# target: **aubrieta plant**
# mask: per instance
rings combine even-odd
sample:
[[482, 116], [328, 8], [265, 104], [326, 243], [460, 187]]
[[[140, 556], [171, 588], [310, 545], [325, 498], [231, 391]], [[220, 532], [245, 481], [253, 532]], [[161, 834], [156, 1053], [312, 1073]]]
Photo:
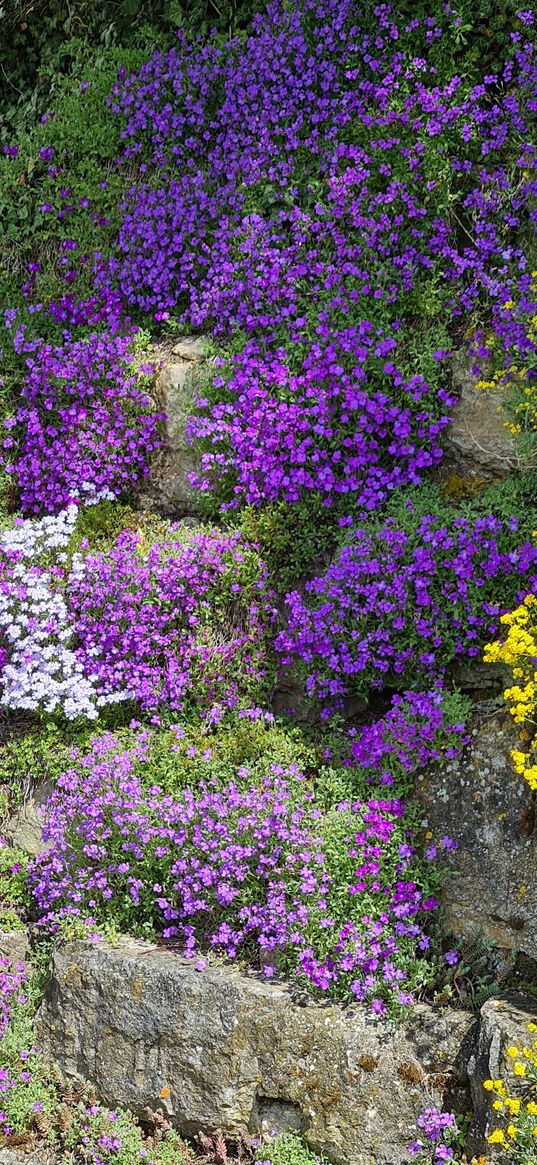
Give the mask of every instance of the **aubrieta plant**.
[[[192, 44], [183, 36], [168, 54], [156, 53], [136, 76], [118, 82], [111, 100], [113, 112], [123, 120], [124, 163], [137, 166], [138, 180], [129, 192], [110, 274], [130, 304], [161, 319], [178, 318], [188, 326], [211, 328], [226, 339], [230, 350], [190, 425], [191, 438], [207, 444], [197, 488], [217, 491], [224, 508], [284, 499], [293, 503], [313, 490], [327, 504], [351, 494], [365, 510], [379, 507], [393, 488], [415, 483], [441, 458], [440, 438], [453, 402], [446, 365], [452, 345], [445, 324], [473, 312], [492, 311], [493, 327], [503, 328], [502, 302], [527, 295], [530, 285], [523, 243], [535, 216], [533, 119], [537, 72], [530, 11], [520, 12], [507, 59], [496, 73], [460, 76], [449, 69], [461, 19], [447, 2], [432, 17], [405, 20], [388, 4], [375, 6], [371, 24], [354, 3], [305, 1], [293, 5], [274, 2], [255, 21], [247, 42]], [[471, 338], [480, 359], [478, 334]]]
[[227, 537], [211, 530], [172, 534], [164, 543], [145, 544], [143, 534], [124, 530], [110, 550], [93, 555], [83, 550], [72, 553], [71, 544], [79, 511], [73, 504], [56, 516], [18, 521], [0, 536], [0, 633], [2, 702], [7, 708], [63, 714], [67, 719], [96, 719], [102, 706], [131, 701], [144, 710], [161, 707], [182, 708], [185, 702], [232, 707], [245, 697], [261, 697], [268, 683], [267, 634], [275, 614], [263, 567], [256, 553], [235, 534]]
[[287, 627], [277, 635], [276, 646], [284, 665], [299, 660], [305, 672], [308, 693], [331, 706], [348, 694], [361, 693], [386, 684], [421, 682], [424, 674], [437, 681], [454, 660], [479, 656], [482, 642], [496, 629], [501, 609], [533, 587], [537, 574], [537, 552], [534, 542], [520, 539], [519, 522], [515, 516], [506, 522], [492, 514], [478, 517], [414, 514], [410, 499], [404, 528], [389, 517], [380, 525], [357, 527], [325, 574], [307, 583], [303, 595], [296, 590], [286, 596]]
[[342, 802], [323, 814], [298, 767], [272, 764], [254, 782], [247, 766], [239, 766], [233, 780], [221, 785], [215, 777], [171, 794], [152, 784], [150, 733], [144, 729], [130, 748], [122, 750], [112, 735], [101, 737], [59, 780], [46, 809], [43, 837], [51, 846], [30, 865], [29, 874], [41, 928], [54, 931], [74, 920], [93, 931], [113, 921], [118, 930], [147, 937], [158, 934], [179, 943], [187, 956], [201, 959], [212, 952], [258, 964], [269, 978], [277, 972], [296, 974], [308, 987], [334, 996], [367, 1001], [377, 1015], [412, 1003], [412, 991], [429, 979], [432, 965], [424, 958], [431, 942], [423, 930], [429, 914], [436, 906], [427, 864], [419, 864], [404, 818], [404, 806], [399, 799]]
[[21, 391], [24, 402], [5, 423], [7, 432], [3, 444], [4, 470], [16, 480], [22, 511], [27, 514], [57, 513], [70, 504], [94, 504], [103, 499], [113, 499], [132, 491], [147, 473], [151, 455], [159, 447], [158, 420], [146, 394], [139, 387], [139, 373], [133, 365], [133, 334], [123, 336], [94, 331], [84, 339], [70, 338], [56, 345], [28, 337], [25, 324], [15, 332], [14, 343], [17, 353], [25, 355], [27, 370]]

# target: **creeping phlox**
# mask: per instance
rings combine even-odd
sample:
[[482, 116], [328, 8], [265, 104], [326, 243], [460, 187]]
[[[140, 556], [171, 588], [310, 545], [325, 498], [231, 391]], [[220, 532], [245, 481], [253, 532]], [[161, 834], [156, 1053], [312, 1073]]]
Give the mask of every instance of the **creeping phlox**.
[[504, 690], [504, 697], [515, 722], [522, 726], [521, 739], [530, 742], [526, 752], [523, 748], [513, 750], [511, 754], [516, 772], [523, 776], [533, 791], [537, 790], [537, 746], [533, 738], [536, 725], [537, 687], [537, 597], [531, 592], [517, 608], [501, 617], [501, 622], [507, 629], [506, 639], [486, 644], [484, 652], [484, 662], [506, 664], [511, 670], [516, 683]]
[[8, 708], [96, 719], [102, 706], [132, 700], [145, 709], [165, 705], [178, 710], [188, 698], [206, 706], [219, 702], [223, 707], [237, 704], [241, 691], [259, 696], [266, 683], [265, 639], [275, 614], [265, 571], [255, 551], [236, 534], [226, 537], [213, 529], [172, 535], [168, 541], [146, 546], [142, 535], [125, 530], [109, 552], [94, 555], [69, 550], [77, 518], [78, 508], [73, 504], [56, 516], [16, 521], [12, 529], [0, 535], [0, 662], [1, 702]]
[[[488, 1079], [484, 1081], [484, 1089], [496, 1098], [492, 1102], [492, 1109], [502, 1117], [502, 1125], [495, 1128], [488, 1136], [488, 1140], [491, 1145], [499, 1146], [510, 1151], [513, 1162], [528, 1163], [537, 1159], [537, 1039], [528, 1046], [511, 1045], [507, 1049], [507, 1055], [511, 1062], [511, 1088], [501, 1079]], [[529, 1022], [527, 1031], [533, 1036], [537, 1031], [537, 1025]]]
[[0, 534], [0, 659], [1, 703], [7, 708], [51, 713], [61, 710], [68, 719], [97, 717], [97, 694], [91, 679], [86, 676], [73, 648], [75, 630], [63, 593], [69, 548], [77, 517], [77, 507], [72, 505], [58, 514], [38, 520], [15, 521], [13, 528]]

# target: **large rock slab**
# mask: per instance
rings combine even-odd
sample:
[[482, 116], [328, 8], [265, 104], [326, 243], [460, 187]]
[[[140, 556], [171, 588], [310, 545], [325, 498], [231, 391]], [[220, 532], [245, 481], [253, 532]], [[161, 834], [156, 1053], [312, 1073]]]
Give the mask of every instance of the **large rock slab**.
[[16, 931], [0, 931], [0, 959], [8, 960], [12, 966], [18, 963], [24, 963], [28, 957], [29, 951], [29, 942], [26, 930], [18, 930]]
[[477, 1039], [468, 1064], [468, 1071], [473, 1107], [473, 1117], [469, 1127], [467, 1148], [470, 1155], [485, 1152], [487, 1148], [487, 1136], [502, 1122], [491, 1107], [495, 1095], [483, 1088], [484, 1080], [502, 1079], [508, 1087], [509, 1095], [522, 1095], [527, 1089], [527, 1080], [514, 1076], [512, 1069], [512, 1061], [507, 1055], [507, 1048], [512, 1045], [519, 1047], [533, 1043], [535, 1036], [528, 1033], [528, 1022], [537, 1023], [537, 1001], [534, 997], [513, 992], [501, 998], [489, 1000], [481, 1009]]
[[443, 902], [447, 925], [458, 938], [479, 934], [493, 941], [506, 952], [522, 952], [537, 959], [537, 833], [535, 825], [535, 800], [523, 778], [514, 772], [510, 752], [520, 745], [518, 730], [507, 710], [495, 700], [476, 705], [470, 726], [471, 740], [459, 757], [429, 767], [417, 777], [416, 790], [423, 813], [423, 823], [436, 839], [448, 834], [458, 842], [460, 849], [452, 856], [443, 884]]
[[289, 985], [268, 982], [227, 967], [206, 966], [202, 972], [174, 953], [127, 941], [116, 948], [106, 944], [72, 943], [56, 949], [48, 990], [37, 1020], [37, 1038], [45, 1055], [53, 1059], [65, 1075], [90, 1080], [106, 1104], [125, 1106], [139, 1114], [162, 1105], [177, 1128], [185, 1134], [221, 1128], [225, 1134], [252, 1133], [268, 1128], [299, 1128], [308, 1144], [341, 1165], [400, 1165], [415, 1134], [415, 1116], [434, 1098], [438, 1104], [450, 1070], [464, 1083], [463, 1048], [473, 1028], [473, 1017], [454, 1008], [441, 1011], [417, 1004], [408, 1025], [400, 1026], [373, 1017], [366, 1008], [319, 1005], [294, 992]]

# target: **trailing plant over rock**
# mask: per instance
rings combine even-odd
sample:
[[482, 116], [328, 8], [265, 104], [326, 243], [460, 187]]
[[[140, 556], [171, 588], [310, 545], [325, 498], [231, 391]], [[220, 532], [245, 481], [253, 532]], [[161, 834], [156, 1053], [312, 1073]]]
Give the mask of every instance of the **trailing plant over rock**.
[[215, 778], [170, 795], [153, 782], [149, 732], [128, 749], [121, 752], [113, 736], [104, 736], [60, 778], [46, 810], [44, 837], [52, 846], [30, 865], [30, 875], [41, 927], [54, 930], [73, 919], [92, 929], [114, 924], [119, 930], [146, 936], [158, 933], [180, 943], [186, 955], [199, 958], [212, 951], [260, 962], [266, 976], [286, 970], [320, 991], [367, 1001], [381, 1015], [389, 1004], [397, 1008], [411, 1003], [413, 989], [432, 975], [424, 956], [430, 944], [424, 929], [427, 917], [437, 904], [431, 890], [435, 875], [417, 861], [400, 800], [343, 801], [323, 815], [297, 766], [274, 765], [254, 782], [248, 766], [239, 766], [233, 780], [220, 786]]
[[483, 640], [496, 630], [501, 610], [537, 582], [537, 551], [533, 542], [521, 538], [517, 516], [505, 521], [491, 514], [480, 516], [454, 516], [447, 511], [422, 515], [409, 498], [404, 526], [391, 519], [353, 529], [346, 544], [324, 575], [307, 582], [303, 595], [296, 590], [286, 596], [287, 627], [275, 639], [283, 664], [299, 660], [305, 672], [308, 693], [323, 700], [329, 708], [350, 693], [367, 694], [370, 688], [414, 682], [421, 685], [425, 673], [433, 682], [443, 676], [448, 666], [457, 658], [478, 657]]
[[0, 537], [0, 566], [3, 585], [0, 607], [2, 703], [7, 707], [61, 713], [69, 719], [96, 718], [100, 707], [127, 701], [145, 710], [163, 708], [227, 706], [262, 695], [270, 681], [267, 666], [267, 633], [275, 615], [264, 569], [255, 551], [236, 534], [227, 537], [214, 530], [170, 531], [167, 541], [147, 543], [142, 532], [124, 531], [109, 550], [92, 554], [87, 549], [71, 552], [78, 508], [71, 506], [57, 516], [18, 522]]

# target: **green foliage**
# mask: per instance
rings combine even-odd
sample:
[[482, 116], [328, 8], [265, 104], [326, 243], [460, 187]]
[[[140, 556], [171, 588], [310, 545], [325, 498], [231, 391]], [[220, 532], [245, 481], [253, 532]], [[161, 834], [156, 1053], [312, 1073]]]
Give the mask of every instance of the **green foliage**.
[[10, 804], [15, 804], [20, 801], [32, 784], [53, 785], [61, 774], [69, 767], [72, 751], [75, 746], [87, 747], [92, 737], [97, 735], [95, 726], [76, 729], [67, 724], [60, 727], [51, 720], [42, 726], [37, 723], [29, 723], [27, 732], [0, 746], [0, 785], [6, 789]]
[[341, 538], [341, 531], [337, 524], [337, 510], [327, 510], [318, 496], [311, 496], [293, 505], [282, 501], [259, 508], [248, 506], [241, 512], [240, 527], [246, 539], [259, 547], [261, 555], [268, 567], [272, 584], [281, 595], [296, 587], [298, 583], [325, 567]]
[[[69, 74], [50, 84], [45, 113], [55, 113], [44, 122], [29, 120], [7, 142], [15, 141], [19, 148], [16, 158], [0, 155], [0, 285], [6, 302], [19, 302], [19, 288], [29, 261], [41, 263], [41, 269], [36, 278], [34, 300], [42, 302], [66, 290], [60, 279], [63, 240], [70, 239], [77, 243], [77, 257], [106, 251], [119, 225], [121, 214], [120, 205], [129, 176], [115, 164], [120, 144], [120, 126], [107, 107], [106, 100], [117, 78], [118, 68], [124, 68], [129, 73], [140, 67], [146, 57], [143, 51], [112, 46], [88, 53], [88, 45], [80, 40], [72, 40], [65, 51], [70, 63]], [[54, 154], [50, 162], [40, 158], [40, 149], [54, 148]], [[88, 289], [79, 276], [74, 286], [81, 298]], [[61, 183], [48, 173], [51, 165], [61, 168]], [[60, 221], [57, 216], [67, 204], [73, 208]], [[72, 191], [62, 200], [60, 188]], [[51, 212], [41, 212], [40, 206], [51, 206]], [[81, 84], [89, 82], [88, 88], [81, 94]], [[80, 206], [79, 199], [90, 201], [88, 206]], [[91, 263], [88, 263], [87, 281], [91, 276]]]
[[27, 856], [21, 851], [3, 846], [0, 849], [0, 931], [12, 931], [22, 928], [21, 914], [23, 914], [27, 902], [26, 871], [28, 860]]
[[125, 530], [133, 530], [140, 534], [148, 544], [163, 540], [169, 534], [169, 523], [154, 513], [137, 511], [130, 506], [116, 501], [104, 500], [93, 506], [87, 506], [80, 509], [71, 545], [71, 552], [79, 551], [83, 543], [87, 543], [90, 550], [94, 552], [109, 550], [115, 543], [120, 533]]
[[291, 1132], [280, 1134], [268, 1143], [263, 1142], [257, 1149], [257, 1161], [265, 1165], [319, 1165], [324, 1159], [312, 1153], [305, 1145], [297, 1133]]
[[147, 55], [156, 48], [165, 48], [171, 43], [178, 26], [194, 36], [205, 35], [213, 28], [223, 35], [234, 34], [247, 26], [253, 14], [262, 7], [260, 0], [104, 0], [96, 4], [81, 0], [4, 0], [3, 6], [0, 84], [0, 124], [15, 127], [28, 123], [41, 113], [58, 81], [69, 75], [71, 70], [70, 50], [74, 41], [85, 42], [89, 69], [92, 54], [115, 48], [126, 50], [142, 48]]
[[217, 725], [204, 720], [181, 724], [172, 730], [154, 734], [150, 742], [149, 761], [138, 766], [138, 774], [142, 780], [147, 780], [171, 793], [186, 787], [195, 789], [201, 781], [213, 781], [222, 786], [236, 778], [239, 769], [248, 785], [268, 775], [273, 764], [286, 769], [293, 765], [302, 773], [310, 773], [315, 765], [315, 750], [299, 728], [286, 726], [263, 715], [254, 720], [229, 711]]

